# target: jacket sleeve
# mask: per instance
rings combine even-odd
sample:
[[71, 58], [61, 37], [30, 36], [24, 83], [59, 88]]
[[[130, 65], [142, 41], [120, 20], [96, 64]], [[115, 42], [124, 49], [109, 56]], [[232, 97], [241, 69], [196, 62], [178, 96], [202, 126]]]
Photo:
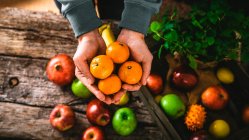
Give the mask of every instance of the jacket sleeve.
[[141, 33], [146, 34], [148, 28], [150, 23], [151, 16], [159, 11], [160, 5], [161, 7], [162, 0], [124, 0], [124, 12], [123, 10], [121, 21], [119, 25], [121, 28], [125, 28], [133, 30]]
[[97, 17], [96, 12], [94, 8], [92, 0], [57, 0], [60, 4], [61, 2], [61, 9], [60, 9], [63, 16], [67, 18], [70, 23], [72, 27], [76, 37], [77, 37], [98, 27], [101, 25], [101, 20]]

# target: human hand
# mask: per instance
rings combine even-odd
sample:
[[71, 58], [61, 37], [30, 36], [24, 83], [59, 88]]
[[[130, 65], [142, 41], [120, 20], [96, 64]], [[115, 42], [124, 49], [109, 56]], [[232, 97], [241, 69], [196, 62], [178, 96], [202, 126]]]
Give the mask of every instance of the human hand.
[[124, 43], [128, 45], [130, 50], [131, 56], [135, 61], [140, 63], [142, 64], [143, 74], [141, 79], [139, 83], [134, 85], [125, 84], [121, 87], [124, 89], [130, 91], [134, 91], [139, 90], [142, 85], [146, 85], [146, 81], [150, 73], [153, 56], [149, 50], [146, 44], [144, 39], [144, 35], [141, 33], [137, 32], [127, 29], [122, 29], [118, 37], [117, 41]]
[[97, 28], [94, 30], [89, 32], [83, 35], [78, 38], [78, 46], [75, 54], [73, 58], [74, 62], [76, 66], [75, 74], [78, 79], [95, 95], [98, 99], [106, 103], [107, 104], [111, 104], [112, 102], [111, 98], [107, 96], [105, 96], [102, 92], [98, 90], [97, 86], [94, 84], [95, 80], [95, 79], [90, 72], [88, 62], [89, 62], [98, 54], [104, 54], [106, 49], [106, 47], [104, 41], [100, 35]]

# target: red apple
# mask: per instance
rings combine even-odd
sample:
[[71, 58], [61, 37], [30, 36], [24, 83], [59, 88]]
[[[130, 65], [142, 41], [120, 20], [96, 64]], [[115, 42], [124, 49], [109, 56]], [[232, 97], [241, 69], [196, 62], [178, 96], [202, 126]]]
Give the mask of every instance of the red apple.
[[249, 105], [245, 106], [242, 112], [242, 118], [244, 122], [244, 123], [249, 124]]
[[147, 79], [147, 83], [146, 85], [152, 93], [157, 94], [161, 93], [163, 89], [163, 80], [161, 76], [157, 74], [152, 74], [154, 73], [150, 74], [148, 78]]
[[176, 67], [173, 72], [171, 76], [171, 81], [175, 87], [181, 90], [183, 90], [188, 91], [192, 89], [197, 85], [198, 81], [198, 76], [197, 74], [193, 69], [186, 65], [181, 65], [177, 67]]
[[74, 125], [75, 121], [75, 116], [74, 112], [70, 107], [66, 105], [60, 104], [61, 105], [57, 105], [52, 111], [50, 115], [50, 122], [52, 126], [60, 131], [65, 131], [69, 129]]
[[229, 96], [225, 89], [220, 86], [211, 86], [209, 87], [202, 93], [201, 98], [203, 104], [208, 108], [214, 110], [220, 110], [224, 108], [227, 104], [229, 99]]
[[104, 103], [97, 99], [94, 99], [88, 103], [86, 113], [87, 119], [88, 119], [90, 123], [95, 124], [102, 126], [106, 126], [110, 121], [111, 116], [110, 115], [110, 111], [109, 111]]
[[66, 85], [72, 82], [73, 78], [74, 80], [75, 65], [71, 57], [65, 54], [59, 54], [50, 59], [50, 60], [47, 65], [46, 69], [46, 73], [49, 80], [56, 84], [60, 86]]
[[94, 126], [91, 126], [87, 128], [84, 132], [82, 138], [82, 140], [104, 140], [104, 134], [102, 130], [98, 127]]

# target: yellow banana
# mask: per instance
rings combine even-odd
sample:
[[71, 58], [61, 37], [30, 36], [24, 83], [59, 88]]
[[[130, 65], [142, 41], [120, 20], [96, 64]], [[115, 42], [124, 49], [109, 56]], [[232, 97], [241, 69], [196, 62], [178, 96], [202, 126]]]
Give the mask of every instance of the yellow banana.
[[108, 24], [106, 28], [103, 30], [101, 35], [104, 40], [105, 43], [107, 47], [116, 40], [115, 39], [115, 38], [110, 26], [110, 24]]
[[100, 36], [105, 28], [106, 30], [106, 28], [108, 24], [104, 24], [98, 28], [100, 34]]

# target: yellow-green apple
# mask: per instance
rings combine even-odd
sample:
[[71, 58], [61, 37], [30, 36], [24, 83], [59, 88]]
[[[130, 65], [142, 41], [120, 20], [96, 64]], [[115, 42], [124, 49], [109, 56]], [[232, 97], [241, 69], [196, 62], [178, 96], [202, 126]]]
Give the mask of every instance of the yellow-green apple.
[[222, 120], [215, 120], [214, 123], [213, 121], [209, 127], [209, 130], [210, 134], [214, 136], [214, 137], [219, 139], [224, 138], [225, 138], [229, 135], [230, 131], [230, 127], [228, 123], [226, 121]]
[[159, 104], [160, 104], [160, 102], [163, 96], [162, 95], [158, 95], [154, 98], [156, 103]]
[[82, 82], [77, 79], [75, 79], [72, 84], [71, 87], [71, 89], [74, 95], [78, 97], [86, 99], [92, 96], [92, 94], [88, 89]]
[[160, 102], [161, 107], [166, 114], [168, 116], [173, 119], [176, 119], [184, 115], [185, 111], [185, 107], [186, 108], [183, 101], [182, 100], [178, 95], [174, 94], [170, 93], [172, 94], [168, 94], [164, 96], [163, 96]]
[[50, 122], [52, 126], [60, 131], [65, 131], [69, 129], [74, 126], [75, 120], [75, 116], [74, 111], [71, 109], [72, 108], [66, 105], [60, 104], [56, 106], [52, 111], [50, 115]]
[[82, 138], [82, 140], [104, 140], [104, 134], [103, 132], [99, 127], [95, 126], [91, 126], [87, 128], [84, 132]]
[[46, 67], [46, 73], [49, 80], [56, 84], [60, 86], [63, 86], [71, 83], [75, 75], [75, 65], [72, 58], [66, 54], [59, 54], [51, 58]]
[[106, 126], [110, 121], [111, 117], [110, 112], [106, 105], [107, 104], [105, 104], [101, 101], [97, 99], [94, 99], [92, 100], [88, 103], [86, 113], [87, 119], [88, 119], [90, 123], [102, 126]]
[[229, 100], [229, 96], [226, 90], [220, 86], [219, 86], [213, 85], [215, 86], [211, 86], [204, 90], [204, 91], [201, 96], [202, 103], [208, 108], [214, 110], [220, 110], [224, 108], [227, 104]]
[[127, 104], [129, 101], [130, 96], [129, 98], [130, 94], [127, 92], [124, 94], [123, 94], [118, 104], [116, 104], [121, 106]]
[[161, 76], [159, 74], [151, 73], [147, 79], [147, 81], [146, 85], [152, 93], [156, 94], [160, 94], [162, 92], [163, 88], [163, 80]]

